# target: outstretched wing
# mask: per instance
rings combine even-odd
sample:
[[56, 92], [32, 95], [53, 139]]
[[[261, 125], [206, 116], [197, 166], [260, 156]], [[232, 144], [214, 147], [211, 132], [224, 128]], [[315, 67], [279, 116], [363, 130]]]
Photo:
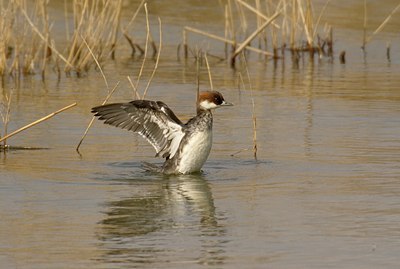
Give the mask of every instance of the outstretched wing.
[[92, 112], [101, 120], [110, 125], [138, 133], [145, 138], [156, 150], [156, 156], [161, 156], [167, 158], [172, 158], [175, 154], [184, 135], [183, 126], [182, 122], [178, 119], [170, 108], [164, 103], [160, 101], [138, 100], [127, 103], [122, 103], [108, 104], [92, 108]]

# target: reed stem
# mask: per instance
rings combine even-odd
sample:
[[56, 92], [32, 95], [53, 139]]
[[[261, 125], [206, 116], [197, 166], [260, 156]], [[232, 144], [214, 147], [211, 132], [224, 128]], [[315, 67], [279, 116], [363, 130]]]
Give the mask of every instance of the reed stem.
[[147, 3], [144, 3], [144, 6], [146, 18], [146, 39], [145, 46], [144, 55], [141, 67], [136, 82], [135, 88], [138, 89], [139, 84], [144, 68], [146, 61], [148, 50], [148, 46], [150, 35], [149, 19], [148, 14]]
[[[236, 42], [219, 36], [212, 34], [206, 32], [198, 29], [186, 26], [184, 29], [184, 30], [188, 31], [205, 36], [215, 40], [231, 44], [232, 45], [242, 45], [237, 43]], [[248, 45], [244, 47], [246, 48], [244, 49], [248, 50], [261, 54], [268, 56], [273, 56], [273, 53], [261, 50]]]
[[397, 11], [400, 7], [400, 4], [398, 4], [385, 19], [373, 33], [367, 38], [366, 38], [364, 46], [365, 46], [366, 43], [370, 42], [371, 39], [382, 30], [392, 17]]
[[209, 79], [210, 84], [210, 88], [213, 92], [213, 85], [211, 72], [208, 60], [207, 53], [205, 53], [205, 60], [207, 68]]
[[[4, 105], [4, 109], [5, 111], [3, 115], [3, 111], [0, 110], [0, 113], [2, 117], [4, 129], [4, 136], [7, 136], [8, 130], [8, 125], [10, 121], [11, 102], [12, 96], [12, 92], [11, 90], [8, 96], [6, 93], [5, 97], [5, 101], [7, 101], [2, 105]], [[3, 144], [4, 149], [7, 145], [6, 139], [4, 139]], [[0, 134], [0, 139], [1, 137], [1, 132]]]
[[[95, 119], [95, 117], [93, 116], [86, 129], [83, 135], [76, 148], [77, 153], [80, 154], [80, 153], [79, 149], [85, 138]], [[114, 87], [108, 94], [102, 103], [102, 105], [106, 104], [109, 99], [114, 92], [117, 88], [120, 82], [118, 81]]]
[[[255, 160], [257, 160], [258, 143], [257, 142], [257, 120], [255, 108], [255, 103], [253, 94], [253, 90], [250, 76], [246, 59], [244, 53], [242, 53], [242, 60], [245, 66], [246, 75], [247, 77], [250, 90], [250, 94], [252, 105], [252, 113], [253, 133], [253, 155]], [[243, 84], [244, 87], [245, 85], [245, 84], [242, 76], [240, 73], [240, 77]]]
[[77, 103], [73, 103], [65, 107], [50, 114], [31, 123], [22, 127], [15, 131], [7, 135], [0, 139], [0, 142], [4, 141], [9, 138], [21, 132], [38, 124], [53, 117], [58, 114], [77, 105]]
[[158, 18], [159, 26], [159, 46], [157, 54], [156, 62], [151, 75], [149, 79], [145, 89], [143, 95], [142, 99], [144, 99], [146, 96], [148, 89], [153, 78], [155, 74], [158, 67], [160, 57], [162, 46], [162, 27], [161, 20], [162, 19]]
[[280, 12], [276, 12], [274, 15], [255, 31], [237, 48], [232, 56], [232, 58], [235, 58], [238, 54], [242, 52], [243, 49], [247, 47], [250, 42], [260, 33], [280, 15]]

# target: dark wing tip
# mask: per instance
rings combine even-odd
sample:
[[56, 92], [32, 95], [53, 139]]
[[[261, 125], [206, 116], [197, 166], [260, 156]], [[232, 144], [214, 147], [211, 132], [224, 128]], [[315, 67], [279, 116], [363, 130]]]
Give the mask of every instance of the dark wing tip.
[[91, 108], [91, 113], [97, 113], [100, 106], [96, 106], [96, 107]]
[[124, 104], [122, 103], [116, 103], [112, 104], [107, 104], [99, 106], [93, 107], [91, 110], [92, 113], [95, 113], [95, 116], [99, 116], [105, 114], [109, 114], [107, 113], [113, 112], [116, 110], [122, 110], [122, 108]]

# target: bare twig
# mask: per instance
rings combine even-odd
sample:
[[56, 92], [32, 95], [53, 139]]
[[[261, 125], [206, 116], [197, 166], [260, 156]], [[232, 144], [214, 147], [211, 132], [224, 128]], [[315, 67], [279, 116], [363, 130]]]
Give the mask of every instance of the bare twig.
[[386, 18], [379, 26], [365, 41], [364, 47], [366, 43], [370, 42], [374, 35], [378, 34], [385, 26], [389, 21], [394, 14], [394, 12], [395, 14], [400, 7], [400, 4], [398, 4]]
[[[206, 36], [207, 37], [223, 42], [228, 43], [232, 45], [242, 45], [233, 41], [216, 35], [207, 33], [207, 32], [194, 28], [186, 26], [184, 29], [184, 30], [191, 31], [191, 32]], [[273, 53], [261, 50], [247, 45], [245, 48], [245, 49], [262, 54], [269, 56], [273, 56]]]
[[[248, 69], [247, 62], [244, 53], [242, 53], [243, 63], [244, 63], [247, 77], [250, 90], [251, 99], [252, 103], [252, 110], [253, 130], [253, 155], [256, 160], [257, 160], [257, 148], [258, 150], [257, 143], [257, 120], [255, 110], [255, 103], [253, 95], [253, 91], [251, 81], [250, 75]], [[243, 84], [244, 87], [245, 85], [242, 77], [240, 73], [240, 78]]]
[[[83, 135], [76, 148], [76, 151], [80, 154], [79, 149], [82, 143], [86, 136], [94, 121], [95, 117], [92, 117], [92, 118], [87, 127]], [[118, 81], [116, 85], [114, 87], [108, 94], [102, 103], [102, 105], [106, 104], [109, 99], [114, 92], [117, 88], [120, 82]]]
[[101, 73], [107, 88], [108, 90], [109, 88], [109, 87], [107, 79], [102, 69], [100, 64], [95, 56], [93, 52], [89, 46], [85, 38], [81, 35], [81, 37], [83, 41], [90, 53], [98, 67]]
[[[8, 125], [10, 121], [11, 102], [12, 92], [11, 90], [8, 96], [6, 93], [5, 97], [5, 101], [4, 106], [5, 113], [1, 110], [0, 109], [0, 113], [2, 117], [4, 128], [4, 136], [7, 136], [8, 130]], [[7, 144], [6, 139], [3, 142], [3, 147], [6, 147]], [[0, 139], [1, 137], [1, 131], [0, 133]]]
[[139, 99], [141, 99], [139, 95], [136, 87], [129, 76], [127, 76], [128, 81], [129, 81], [132, 88], [134, 92], [134, 98]]
[[48, 115], [27, 125], [22, 127], [15, 131], [7, 135], [0, 139], [0, 143], [1, 142], [23, 131], [40, 123], [51, 118], [52, 117], [64, 111], [77, 105], [77, 103], [73, 103], [73, 104], [67, 106]]
[[207, 56], [207, 53], [205, 53], [205, 59], [208, 72], [209, 79], [210, 85], [210, 89], [213, 90], [213, 85], [211, 72]]
[[131, 19], [128, 23], [123, 29], [122, 31], [124, 34], [128, 31], [127, 30], [131, 25], [136, 18], [140, 10], [145, 3], [145, 0], [142, 0], [139, 5]]
[[[106, 77], [97, 58], [96, 57], [88, 44], [83, 36], [81, 36], [82, 39], [84, 43], [89, 51], [91, 55], [98, 67], [103, 77], [106, 87], [109, 92], [107, 96], [103, 102], [103, 104], [105, 104], [111, 96], [119, 84], [119, 81], [116, 85], [110, 92], [109, 89], [109, 85]], [[76, 148], [76, 151], [80, 154], [79, 149], [88, 132], [92, 125], [94, 121], [95, 117], [92, 117], [92, 118], [87, 127], [83, 135]]]
[[[267, 21], [267, 20], [271, 19], [269, 18], [259, 10], [256, 8], [255, 8], [249, 4], [241, 0], [236, 0], [237, 2], [245, 7], [256, 14], [258, 16], [262, 18]], [[280, 29], [281, 27], [277, 24], [274, 22], [272, 22], [272, 25], [277, 28]]]
[[273, 16], [255, 31], [237, 48], [232, 56], [232, 58], [235, 58], [255, 37], [260, 33], [280, 15], [280, 12], [276, 12]]
[[152, 73], [149, 79], [145, 89], [143, 95], [142, 99], [144, 99], [146, 95], [151, 82], [153, 78], [158, 67], [159, 60], [162, 47], [162, 27], [161, 20], [162, 19], [158, 18], [159, 24], [159, 46], [157, 54], [156, 62]]
[[135, 88], [137, 89], [143, 72], [147, 56], [148, 50], [148, 46], [150, 34], [149, 20], [148, 15], [147, 3], [144, 3], [145, 12], [146, 16], [146, 37], [145, 50], [143, 59], [141, 67], [136, 82]]

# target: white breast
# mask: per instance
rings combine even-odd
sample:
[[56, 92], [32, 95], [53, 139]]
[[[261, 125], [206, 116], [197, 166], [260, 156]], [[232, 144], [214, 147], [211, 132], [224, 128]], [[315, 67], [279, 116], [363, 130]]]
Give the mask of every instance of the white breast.
[[181, 155], [181, 160], [178, 167], [178, 172], [185, 174], [199, 171], [207, 159], [209, 155], [211, 149], [212, 143], [212, 133], [210, 129], [206, 131], [197, 133], [192, 135], [187, 144], [183, 147]]

